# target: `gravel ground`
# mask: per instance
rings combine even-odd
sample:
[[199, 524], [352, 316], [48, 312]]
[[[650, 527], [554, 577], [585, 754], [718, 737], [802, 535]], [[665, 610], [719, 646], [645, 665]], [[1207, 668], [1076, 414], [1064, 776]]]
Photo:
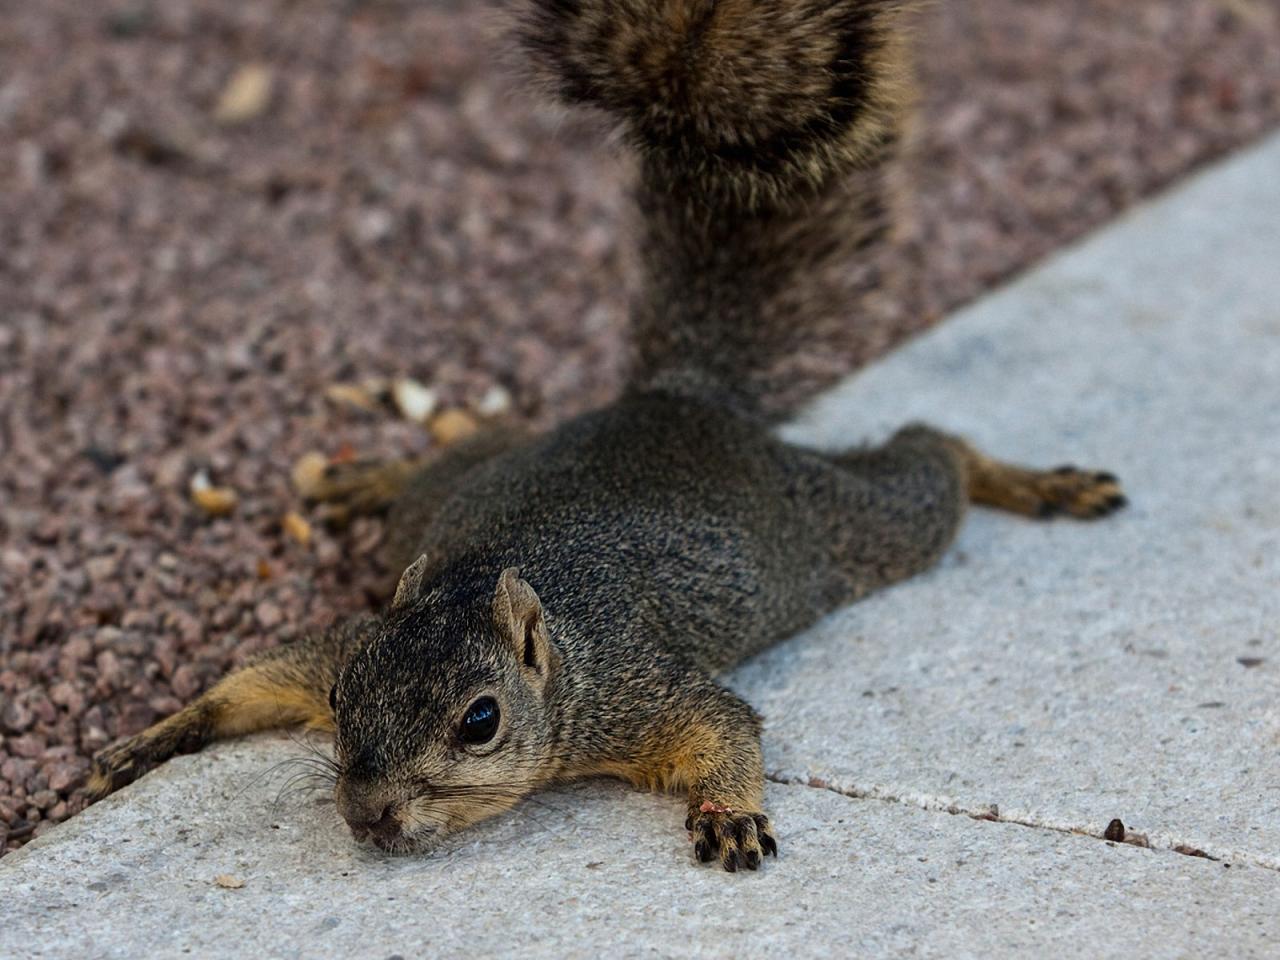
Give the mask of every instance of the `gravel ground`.
[[[171, 712], [248, 654], [369, 604], [384, 576], [372, 556], [382, 531], [375, 519], [333, 533], [315, 524], [305, 544], [288, 478], [292, 463], [312, 448], [336, 458], [423, 450], [433, 441], [418, 423], [325, 396], [331, 385], [407, 375], [434, 389], [443, 408], [475, 409], [502, 384], [520, 415], [544, 423], [607, 399], [620, 378], [626, 253], [619, 244], [624, 165], [603, 146], [595, 124], [533, 105], [496, 61], [490, 8], [476, 3], [309, 0], [0, 3], [0, 853], [78, 810], [77, 785], [94, 750]], [[908, 281], [893, 286], [851, 326], [838, 367], [847, 371], [1194, 166], [1256, 136], [1280, 119], [1280, 18], [1271, 0], [989, 0], [936, 6], [927, 17], [921, 55], [925, 94], [903, 241], [880, 256]], [[230, 514], [215, 519], [191, 502], [196, 475], [237, 495]]]

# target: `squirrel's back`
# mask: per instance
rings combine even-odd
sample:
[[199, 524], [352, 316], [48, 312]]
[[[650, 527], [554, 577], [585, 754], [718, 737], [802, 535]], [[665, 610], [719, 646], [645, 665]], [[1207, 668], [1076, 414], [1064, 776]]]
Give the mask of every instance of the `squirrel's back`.
[[632, 312], [636, 365], [632, 385], [713, 394], [752, 412], [779, 413], [795, 404], [788, 364], [800, 350], [829, 341], [831, 329], [856, 320], [858, 289], [828, 290], [815, 281], [818, 271], [873, 245], [887, 226], [887, 172], [910, 96], [902, 17], [911, 4], [900, 0], [530, 0], [520, 36], [542, 78], [567, 102], [601, 108], [617, 120], [638, 157], [643, 290]]

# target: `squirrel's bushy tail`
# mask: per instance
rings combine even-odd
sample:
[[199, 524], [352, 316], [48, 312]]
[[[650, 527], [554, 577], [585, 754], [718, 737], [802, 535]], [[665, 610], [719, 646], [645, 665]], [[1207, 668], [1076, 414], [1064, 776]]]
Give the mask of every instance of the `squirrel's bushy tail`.
[[907, 0], [527, 0], [521, 37], [538, 70], [565, 101], [601, 107], [615, 118], [639, 155], [644, 287], [633, 321], [637, 368], [632, 384], [712, 392], [768, 414], [795, 404], [787, 363], [797, 352], [820, 345], [833, 326], [856, 319], [858, 282], [837, 293], [817, 281], [819, 270], [873, 244], [887, 224], [885, 174], [910, 96], [902, 17], [913, 4]]

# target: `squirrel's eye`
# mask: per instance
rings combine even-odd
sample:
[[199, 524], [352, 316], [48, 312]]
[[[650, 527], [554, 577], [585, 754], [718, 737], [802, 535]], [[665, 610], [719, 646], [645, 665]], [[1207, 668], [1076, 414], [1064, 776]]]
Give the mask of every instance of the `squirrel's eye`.
[[473, 703], [468, 709], [461, 723], [459, 734], [462, 741], [469, 744], [483, 744], [492, 739], [497, 731], [500, 713], [498, 704], [493, 697], [482, 697]]
[[331, 711], [336, 711], [336, 682], [331, 688], [328, 695], [328, 700]]

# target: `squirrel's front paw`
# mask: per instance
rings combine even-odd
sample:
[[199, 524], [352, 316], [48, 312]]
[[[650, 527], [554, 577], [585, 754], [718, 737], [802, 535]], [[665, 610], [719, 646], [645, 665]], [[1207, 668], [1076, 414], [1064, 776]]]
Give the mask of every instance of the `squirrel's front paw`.
[[94, 802], [131, 783], [153, 766], [138, 743], [139, 737], [133, 737], [100, 751], [94, 756], [90, 775], [84, 787], [84, 792], [89, 801]]
[[91, 771], [83, 791], [89, 802], [94, 802], [129, 784], [178, 753], [190, 753], [199, 750], [207, 740], [199, 731], [174, 722], [175, 717], [102, 750], [94, 756]]
[[767, 815], [757, 812], [740, 812], [708, 801], [691, 809], [686, 821], [696, 856], [700, 862], [707, 862], [717, 855], [725, 870], [735, 872], [740, 864], [751, 870], [756, 870], [765, 854], [777, 855], [777, 846]]

